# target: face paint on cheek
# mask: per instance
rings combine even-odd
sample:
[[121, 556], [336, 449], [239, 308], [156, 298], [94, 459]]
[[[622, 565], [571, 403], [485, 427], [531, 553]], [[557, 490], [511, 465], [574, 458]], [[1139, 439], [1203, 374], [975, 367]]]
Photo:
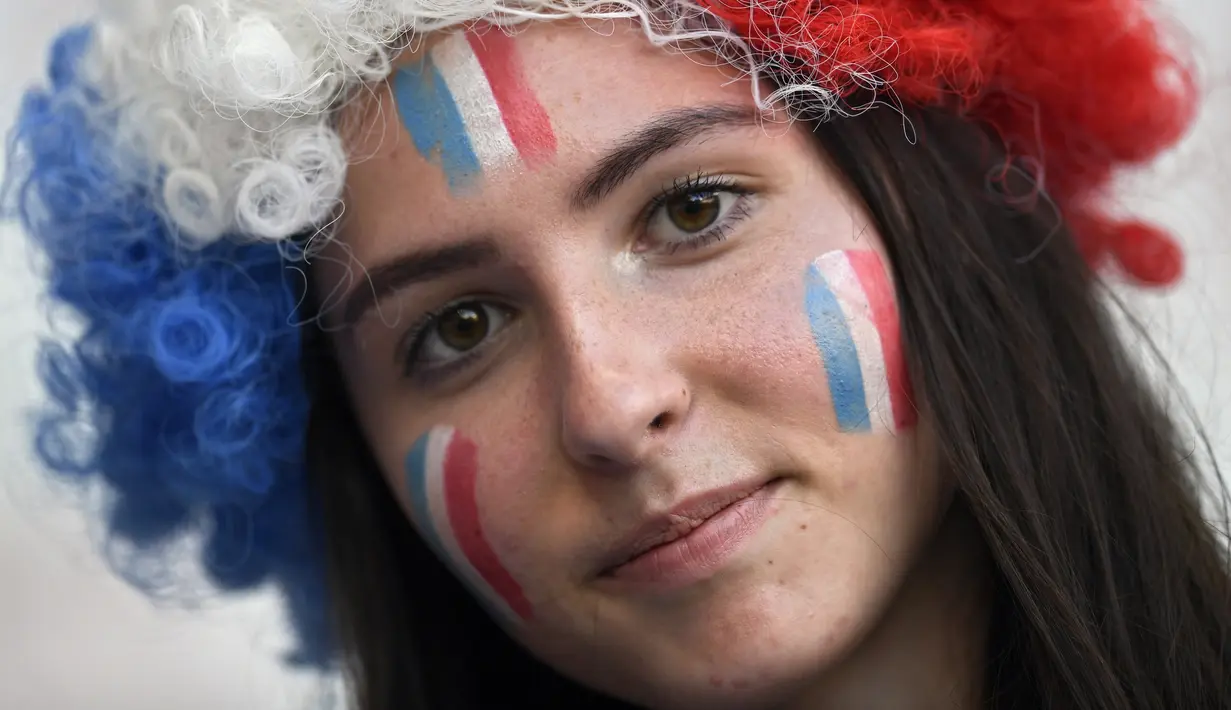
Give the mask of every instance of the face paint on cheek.
[[556, 138], [546, 111], [528, 86], [514, 40], [495, 28], [480, 35], [472, 31], [452, 34], [433, 47], [423, 59], [394, 75], [393, 94], [403, 121], [419, 153], [443, 168], [453, 192], [462, 192], [484, 172], [519, 160], [533, 167], [553, 157], [557, 149]]
[[845, 250], [825, 253], [808, 266], [805, 278], [805, 302], [814, 340], [820, 353], [840, 430], [846, 432], [893, 432], [914, 426], [917, 417], [902, 349], [900, 323], [891, 283], [885, 266], [878, 253], [868, 250]]
[[414, 523], [427, 542], [441, 558], [456, 569], [461, 577], [493, 612], [509, 620], [529, 621], [533, 616], [531, 607], [518, 583], [508, 571], [490, 544], [481, 524], [478, 505], [478, 450], [474, 442], [449, 427], [434, 427], [416, 441], [405, 459], [407, 489]]

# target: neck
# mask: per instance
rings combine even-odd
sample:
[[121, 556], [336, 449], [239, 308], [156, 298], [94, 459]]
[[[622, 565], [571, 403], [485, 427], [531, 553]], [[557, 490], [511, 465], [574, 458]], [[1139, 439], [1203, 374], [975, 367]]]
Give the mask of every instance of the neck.
[[849, 658], [828, 670], [820, 680], [782, 710], [820, 710], [828, 707], [849, 710], [873, 710], [882, 708], [968, 710], [980, 708], [991, 600], [990, 565], [978, 528], [961, 502], [953, 505], [936, 536], [905, 581], [887, 615]]

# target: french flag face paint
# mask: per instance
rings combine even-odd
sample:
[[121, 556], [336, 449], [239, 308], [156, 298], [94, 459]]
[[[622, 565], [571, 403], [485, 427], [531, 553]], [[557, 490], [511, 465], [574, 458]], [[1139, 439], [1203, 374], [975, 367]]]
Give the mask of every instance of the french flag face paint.
[[405, 464], [412, 518], [422, 536], [441, 558], [453, 566], [489, 609], [506, 619], [528, 621], [533, 617], [532, 610], [519, 584], [509, 572], [490, 544], [481, 524], [478, 506], [478, 451], [474, 442], [449, 427], [434, 427], [417, 440], [406, 457]]
[[813, 337], [822, 358], [839, 428], [845, 432], [893, 432], [913, 427], [917, 417], [902, 350], [899, 319], [892, 287], [884, 264], [877, 252], [866, 250], [843, 250], [824, 254], [811, 264], [806, 273], [805, 301]]
[[483, 172], [518, 161], [535, 167], [556, 154], [556, 138], [548, 116], [527, 83], [514, 40], [496, 28], [481, 34], [470, 31], [451, 34], [434, 46], [421, 60], [395, 73], [392, 88], [400, 115], [420, 155], [442, 167], [455, 194], [473, 183]]

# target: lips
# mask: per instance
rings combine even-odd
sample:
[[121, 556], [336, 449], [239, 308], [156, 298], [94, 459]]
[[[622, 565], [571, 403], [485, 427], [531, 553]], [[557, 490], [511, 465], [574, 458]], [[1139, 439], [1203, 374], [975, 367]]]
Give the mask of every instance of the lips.
[[714, 490], [689, 498], [666, 512], [650, 516], [648, 520], [616, 546], [607, 558], [601, 576], [609, 576], [617, 569], [663, 546], [671, 543], [689, 534], [730, 507], [752, 496], [773, 483], [777, 479], [738, 484]]

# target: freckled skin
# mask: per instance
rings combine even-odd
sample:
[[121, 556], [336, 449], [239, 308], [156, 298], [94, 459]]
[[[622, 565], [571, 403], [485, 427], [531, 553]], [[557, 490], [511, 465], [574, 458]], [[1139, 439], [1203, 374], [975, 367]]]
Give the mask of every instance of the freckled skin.
[[[369, 157], [350, 168], [346, 220], [339, 238], [354, 259], [319, 260], [319, 282], [327, 285], [413, 250], [451, 245], [470, 235], [490, 235], [506, 256], [501, 262], [400, 291], [341, 342], [341, 363], [362, 426], [391, 487], [405, 504], [401, 461], [417, 436], [444, 421], [468, 433], [479, 450], [478, 506], [488, 539], [535, 609], [534, 621], [511, 631], [530, 651], [579, 681], [647, 706], [658, 708], [752, 708], [800, 697], [856, 663], [870, 633], [886, 616], [925, 547], [931, 544], [949, 497], [949, 485], [934, 465], [925, 425], [890, 437], [840, 433], [804, 307], [802, 273], [819, 254], [842, 249], [882, 249], [868, 218], [814, 151], [805, 128], [776, 125], [726, 130], [654, 159], [589, 212], [569, 208], [575, 181], [630, 132], [667, 110], [713, 104], [751, 104], [750, 86], [711, 66], [653, 48], [630, 26], [605, 37], [575, 24], [534, 26], [517, 39], [528, 82], [550, 117], [559, 142], [555, 161], [532, 172], [492, 173], [473, 194], [453, 196], [441, 169], [405, 147], [409, 140], [399, 122], [379, 119], [392, 100], [386, 89], [353, 111], [369, 119], [350, 138], [352, 151]], [[599, 576], [612, 548], [643, 523], [647, 514], [720, 486], [784, 476], [776, 513], [713, 577], [664, 595], [628, 592]], [[656, 245], [640, 250], [639, 216], [655, 196], [697, 171], [735, 177], [755, 195], [721, 241], [672, 254]], [[469, 297], [497, 299], [516, 314], [467, 367], [445, 377], [404, 378], [395, 357], [417, 315]]]

